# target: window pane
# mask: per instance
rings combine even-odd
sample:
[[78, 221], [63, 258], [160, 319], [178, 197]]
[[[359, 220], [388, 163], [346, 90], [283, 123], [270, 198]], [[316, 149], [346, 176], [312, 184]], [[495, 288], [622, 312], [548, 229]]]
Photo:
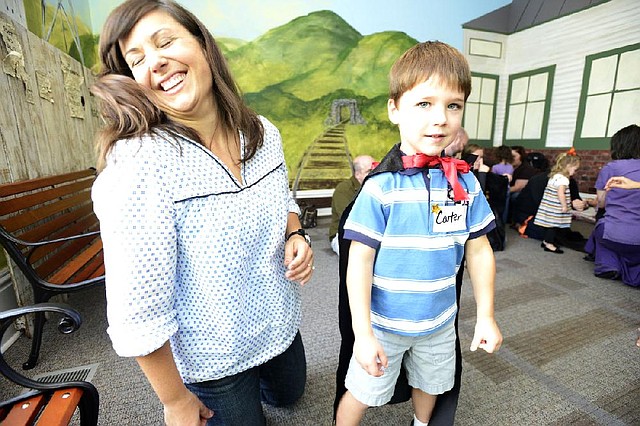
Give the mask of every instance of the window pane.
[[613, 97], [613, 102], [607, 136], [612, 136], [615, 132], [628, 125], [640, 123], [640, 90], [634, 90], [625, 92], [615, 93]]
[[472, 89], [470, 94], [467, 100], [467, 102], [479, 102], [482, 82], [483, 78], [479, 77], [472, 76]]
[[506, 138], [509, 139], [522, 139], [522, 131], [524, 119], [525, 105], [521, 104], [522, 105], [513, 105], [509, 107], [509, 115], [507, 127]]
[[512, 81], [512, 89], [510, 102], [511, 104], [516, 103], [521, 103], [526, 102], [527, 90], [528, 83], [529, 77], [524, 77], [522, 78], [516, 79]]
[[522, 139], [540, 139], [544, 114], [544, 110], [545, 102], [536, 102], [527, 104], [525, 120]]
[[463, 127], [467, 132], [470, 139], [477, 139], [477, 131], [478, 109], [478, 104], [471, 104], [467, 103], [465, 107], [464, 122]]
[[486, 78], [487, 79], [483, 79], [483, 83], [482, 88], [481, 97], [480, 101], [483, 103], [493, 104], [495, 99], [496, 82], [495, 80]]
[[588, 95], [613, 91], [614, 79], [618, 55], [614, 55], [609, 57], [598, 59], [593, 61], [589, 80], [589, 84]]
[[636, 50], [627, 52], [621, 54], [616, 83], [616, 90], [620, 90], [640, 88], [640, 50]]
[[589, 96], [586, 103], [581, 136], [583, 138], [596, 137], [605, 137], [611, 99], [611, 94], [605, 94], [603, 95]]
[[546, 97], [547, 89], [548, 73], [543, 73], [532, 76], [530, 80], [529, 89], [528, 101], [543, 101]]
[[490, 140], [492, 139], [492, 136], [493, 110], [494, 109], [492, 105], [481, 105], [480, 107], [478, 123], [478, 128], [477, 132], [478, 134], [477, 139]]

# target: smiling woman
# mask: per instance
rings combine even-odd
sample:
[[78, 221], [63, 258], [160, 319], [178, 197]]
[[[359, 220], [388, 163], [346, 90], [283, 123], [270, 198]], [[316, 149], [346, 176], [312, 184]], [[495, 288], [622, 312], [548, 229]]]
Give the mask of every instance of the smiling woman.
[[105, 24], [99, 47], [104, 70], [92, 91], [102, 100], [101, 113], [107, 125], [98, 137], [101, 170], [93, 189], [94, 208], [100, 221], [104, 249], [109, 328], [108, 332], [118, 355], [135, 357], [164, 406], [165, 422], [170, 425], [201, 424], [265, 424], [261, 402], [283, 406], [295, 402], [304, 391], [306, 373], [305, 352], [298, 329], [301, 317], [299, 285], [309, 282], [313, 269], [313, 253], [298, 218], [299, 208], [289, 194], [287, 171], [278, 130], [265, 118], [257, 115], [244, 104], [218, 46], [203, 24], [185, 9], [170, 0], [129, 0], [114, 10]]

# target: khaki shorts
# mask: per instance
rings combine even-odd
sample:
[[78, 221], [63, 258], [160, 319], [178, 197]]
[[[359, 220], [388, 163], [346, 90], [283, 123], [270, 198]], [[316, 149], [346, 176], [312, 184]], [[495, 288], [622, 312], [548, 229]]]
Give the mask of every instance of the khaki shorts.
[[405, 366], [409, 385], [431, 395], [441, 394], [451, 389], [454, 384], [455, 362], [455, 331], [453, 319], [435, 332], [424, 336], [404, 336], [378, 330], [374, 328], [374, 334], [383, 348], [388, 359], [388, 366], [383, 375], [379, 377], [369, 375], [352, 356], [345, 381], [345, 386], [357, 400], [369, 406], [380, 406], [385, 404], [391, 399], [400, 370], [401, 365]]

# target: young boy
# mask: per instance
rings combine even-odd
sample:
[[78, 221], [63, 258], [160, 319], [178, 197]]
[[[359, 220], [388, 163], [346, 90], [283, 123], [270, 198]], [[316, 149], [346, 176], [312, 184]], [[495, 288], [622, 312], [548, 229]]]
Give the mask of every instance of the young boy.
[[454, 382], [456, 294], [455, 285], [456, 272], [465, 254], [477, 304], [477, 320], [471, 350], [481, 348], [490, 353], [499, 349], [502, 337], [494, 318], [493, 308], [495, 264], [492, 250], [485, 234], [495, 227], [493, 215], [477, 181], [464, 161], [438, 157], [454, 138], [461, 125], [464, 104], [471, 90], [471, 78], [468, 64], [460, 52], [442, 42], [425, 42], [412, 47], [393, 65], [390, 75], [389, 119], [399, 127], [401, 142], [392, 149], [381, 163], [386, 171], [369, 175], [355, 201], [344, 226], [344, 238], [351, 240], [347, 273], [347, 285], [355, 342], [345, 384], [347, 389], [338, 406], [335, 420], [338, 426], [359, 424], [368, 406], [382, 406], [391, 399], [402, 362], [406, 368], [415, 413], [414, 426], [426, 425], [430, 419], [437, 396], [452, 388]]

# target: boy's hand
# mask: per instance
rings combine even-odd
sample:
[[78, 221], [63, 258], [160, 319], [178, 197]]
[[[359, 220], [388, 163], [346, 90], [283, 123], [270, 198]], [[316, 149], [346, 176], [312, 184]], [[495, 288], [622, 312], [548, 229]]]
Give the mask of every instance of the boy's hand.
[[479, 347], [489, 353], [497, 351], [500, 347], [503, 339], [500, 331], [494, 319], [490, 318], [491, 319], [478, 319], [476, 323], [474, 336], [471, 344], [470, 351], [476, 351]]
[[383, 375], [385, 370], [388, 366], [388, 361], [383, 349], [375, 337], [372, 335], [364, 338], [356, 338], [354, 345], [353, 352], [356, 360], [365, 371], [370, 375], [375, 377], [379, 377]]

